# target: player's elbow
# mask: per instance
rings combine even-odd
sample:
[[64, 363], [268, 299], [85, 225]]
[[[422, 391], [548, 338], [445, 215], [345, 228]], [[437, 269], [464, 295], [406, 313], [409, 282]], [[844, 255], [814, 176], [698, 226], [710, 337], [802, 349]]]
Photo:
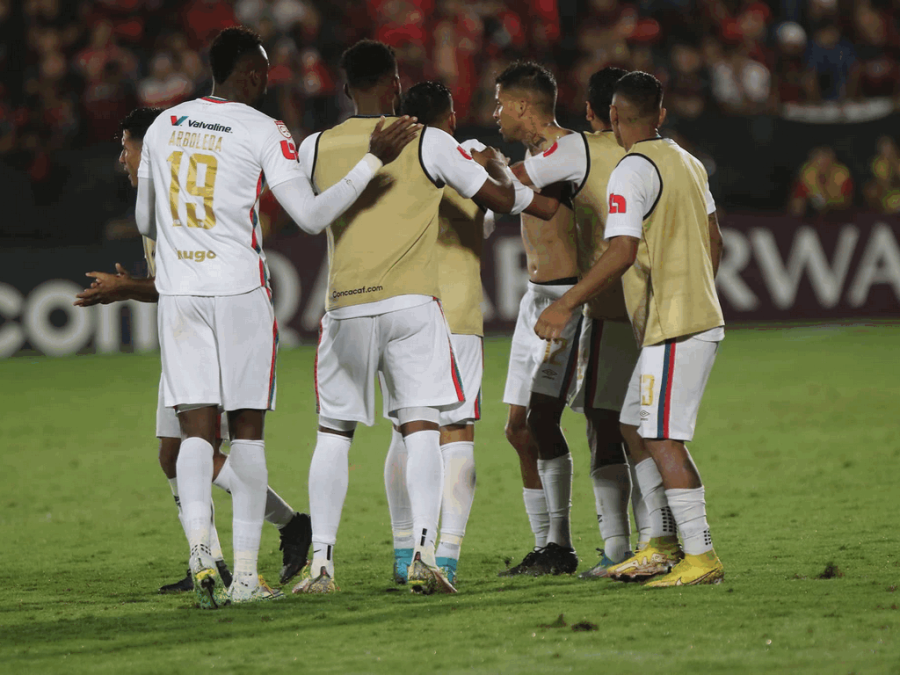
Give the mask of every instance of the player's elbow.
[[501, 190], [497, 197], [497, 204], [490, 208], [496, 212], [507, 214], [511, 213], [515, 207], [515, 191], [514, 187], [511, 183], [501, 187]]
[[638, 248], [639, 240], [633, 237], [625, 236], [619, 236], [612, 239], [610, 246], [615, 249], [617, 259], [623, 272], [632, 266], [636, 260]]

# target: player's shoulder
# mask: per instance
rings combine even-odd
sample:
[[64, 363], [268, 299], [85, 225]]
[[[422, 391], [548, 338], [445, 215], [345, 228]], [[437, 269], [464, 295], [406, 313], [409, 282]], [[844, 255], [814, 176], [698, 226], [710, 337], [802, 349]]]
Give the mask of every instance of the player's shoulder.
[[461, 147], [468, 152], [475, 151], [481, 151], [486, 148], [485, 144], [477, 139], [468, 139], [460, 142], [460, 147]]
[[574, 156], [583, 157], [585, 154], [585, 140], [582, 133], [569, 130], [564, 130], [567, 132], [558, 138], [548, 147], [541, 152], [531, 156], [549, 158], [555, 155], [570, 157]]

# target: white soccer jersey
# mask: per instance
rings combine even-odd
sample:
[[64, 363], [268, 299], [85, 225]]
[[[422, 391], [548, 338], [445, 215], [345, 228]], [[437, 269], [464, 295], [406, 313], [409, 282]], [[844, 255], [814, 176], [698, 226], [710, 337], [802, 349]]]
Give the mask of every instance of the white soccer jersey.
[[294, 142], [286, 126], [249, 106], [209, 96], [175, 106], [157, 118], [145, 135], [138, 178], [154, 182], [157, 236], [156, 287], [161, 295], [224, 296], [242, 294], [267, 285], [268, 277], [257, 210], [260, 194], [265, 186], [272, 187], [303, 175]]
[[586, 142], [581, 133], [572, 133], [561, 137], [542, 153], [527, 157], [524, 161], [524, 167], [535, 188], [541, 189], [549, 185], [561, 182], [570, 182], [577, 192], [584, 183], [588, 170], [588, 160]]

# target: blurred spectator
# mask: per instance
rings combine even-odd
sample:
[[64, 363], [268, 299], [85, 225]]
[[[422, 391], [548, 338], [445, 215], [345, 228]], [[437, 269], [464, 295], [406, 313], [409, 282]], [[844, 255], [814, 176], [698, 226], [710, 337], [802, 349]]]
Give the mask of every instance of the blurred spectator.
[[869, 6], [861, 5], [855, 13], [855, 25], [857, 37], [855, 48], [857, 60], [851, 68], [848, 89], [849, 96], [856, 99], [879, 96], [893, 96], [900, 92], [900, 68], [896, 56], [896, 36], [892, 36], [894, 44], [888, 45], [888, 24], [884, 17]]
[[776, 32], [777, 42], [773, 79], [774, 91], [778, 103], [803, 103], [818, 99], [818, 83], [813, 73], [806, 66], [805, 54], [807, 46], [807, 38], [805, 30], [798, 23], [786, 22], [779, 26]]
[[138, 98], [142, 106], [169, 108], [185, 100], [193, 93], [193, 84], [189, 78], [181, 72], [176, 70], [173, 58], [167, 53], [158, 53], [151, 62], [149, 76], [141, 81], [138, 90]]
[[808, 161], [801, 167], [793, 189], [789, 205], [789, 211], [793, 216], [801, 217], [811, 214], [821, 215], [831, 211], [843, 210], [849, 208], [853, 201], [854, 187], [849, 168], [837, 161], [833, 149], [824, 145], [811, 151]]
[[846, 98], [850, 70], [856, 60], [855, 51], [849, 41], [843, 36], [836, 20], [826, 20], [814, 31], [812, 41], [808, 48], [807, 63], [816, 78], [819, 95], [823, 101], [840, 101]]
[[470, 119], [472, 103], [477, 87], [471, 85], [478, 80], [476, 59], [481, 48], [484, 25], [478, 13], [459, 0], [444, 0], [439, 2], [437, 20], [434, 30], [433, 66], [437, 77], [450, 89], [453, 97], [455, 110], [461, 123]]
[[700, 116], [705, 110], [709, 102], [711, 93], [709, 77], [703, 65], [702, 54], [696, 46], [685, 42], [679, 42], [674, 44], [670, 53], [670, 60], [672, 71], [670, 81], [665, 93], [665, 105], [670, 114], [680, 118], [694, 119]]
[[711, 40], [707, 47], [713, 94], [722, 111], [734, 114], [751, 114], [764, 112], [770, 99], [771, 83], [771, 76], [765, 65], [748, 57], [740, 33], [724, 34], [724, 42], [717, 45]]
[[127, 79], [122, 72], [120, 64], [114, 61], [108, 61], [99, 76], [91, 78], [84, 90], [82, 97], [83, 118], [85, 122], [87, 138], [90, 142], [111, 141], [117, 132], [119, 123], [135, 106], [135, 97]]
[[872, 178], [866, 185], [864, 190], [867, 205], [883, 213], [900, 213], [900, 152], [894, 140], [889, 137], [881, 137], [878, 142], [878, 153], [873, 159], [870, 165]]
[[92, 28], [87, 46], [76, 54], [75, 61], [76, 70], [88, 81], [99, 78], [108, 62], [117, 62], [121, 71], [129, 77], [134, 77], [137, 73], [137, 59], [130, 51], [119, 46], [113, 33], [113, 24], [107, 20], [100, 20]]
[[191, 0], [185, 7], [183, 13], [183, 20], [184, 30], [192, 47], [196, 49], [204, 48], [218, 32], [225, 28], [238, 23], [231, 4], [225, 0]]

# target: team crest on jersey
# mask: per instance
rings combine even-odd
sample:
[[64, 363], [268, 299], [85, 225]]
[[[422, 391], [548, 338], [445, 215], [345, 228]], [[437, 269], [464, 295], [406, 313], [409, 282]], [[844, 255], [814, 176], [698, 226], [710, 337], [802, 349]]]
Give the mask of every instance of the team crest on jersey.
[[468, 160], [472, 160], [472, 156], [465, 151], [461, 146], [458, 146], [457, 148], [459, 152], [464, 158]]
[[278, 129], [283, 136], [288, 139], [292, 139], [291, 133], [283, 121], [279, 120], [276, 120], [275, 123]]

